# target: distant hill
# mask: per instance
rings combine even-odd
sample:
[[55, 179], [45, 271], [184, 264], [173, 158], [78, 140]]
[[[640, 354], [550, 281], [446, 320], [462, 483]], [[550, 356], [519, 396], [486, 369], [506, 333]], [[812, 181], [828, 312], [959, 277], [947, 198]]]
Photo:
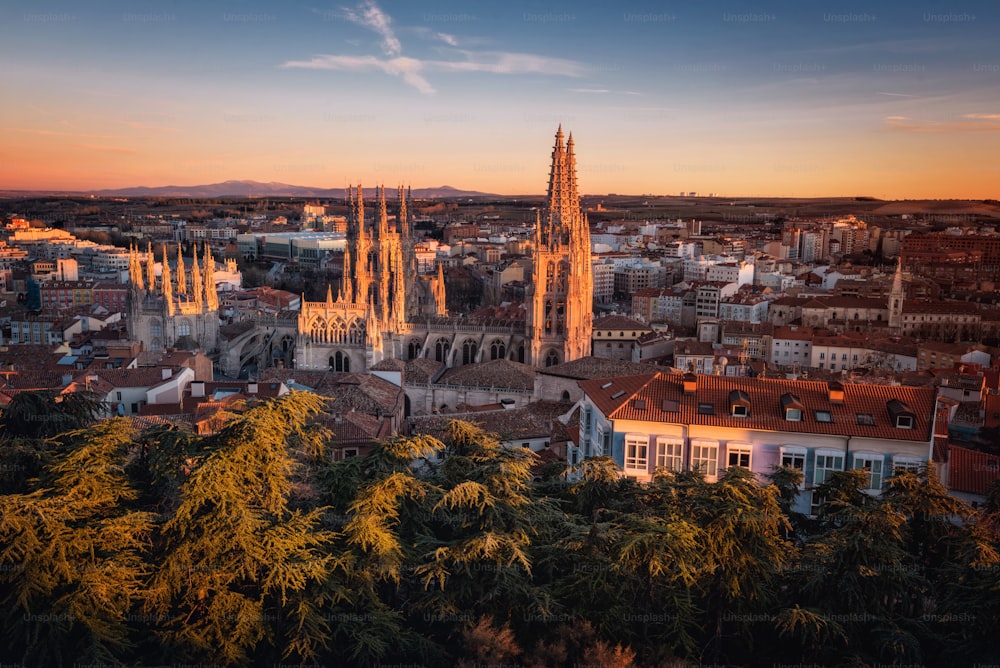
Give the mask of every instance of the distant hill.
[[[328, 188], [301, 186], [276, 182], [261, 182], [250, 180], [229, 180], [221, 183], [185, 186], [136, 187], [100, 190], [91, 194], [103, 197], [175, 197], [192, 198], [255, 197], [340, 198], [345, 196], [344, 188]], [[446, 185], [438, 187], [412, 189], [412, 197], [422, 199], [437, 198], [486, 197], [495, 196], [488, 193], [461, 190]], [[374, 194], [375, 187], [369, 187], [368, 192]], [[393, 192], [395, 188], [386, 188]]]

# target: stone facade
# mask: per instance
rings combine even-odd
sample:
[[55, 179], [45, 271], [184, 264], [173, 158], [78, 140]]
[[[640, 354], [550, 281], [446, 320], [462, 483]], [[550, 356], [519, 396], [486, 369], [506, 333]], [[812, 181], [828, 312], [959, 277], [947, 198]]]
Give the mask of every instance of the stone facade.
[[218, 352], [220, 327], [218, 297], [215, 282], [215, 263], [210, 250], [206, 245], [203, 258], [203, 268], [200, 269], [196, 247], [190, 279], [180, 256], [179, 246], [176, 280], [172, 275], [165, 247], [160, 276], [156, 275], [153, 255], [150, 248], [146, 255], [146, 263], [144, 268], [138, 254], [133, 248], [129, 262], [129, 290], [127, 300], [127, 324], [130, 340], [142, 343], [146, 350], [161, 350], [166, 348], [199, 349], [211, 354]]
[[536, 230], [533, 270], [534, 281], [527, 291], [523, 317], [457, 316], [448, 314], [445, 304], [446, 292], [444, 268], [439, 262], [435, 276], [419, 276], [410, 225], [407, 194], [399, 188], [396, 221], [390, 225], [384, 188], [378, 189], [375, 216], [367, 218], [363, 188], [350, 189], [350, 211], [344, 263], [344, 278], [336, 296], [329, 286], [325, 302], [303, 302], [299, 317], [295, 351], [295, 368], [344, 372], [364, 371], [386, 359], [410, 360], [420, 358], [434, 360], [450, 368], [496, 360], [508, 360], [542, 368], [590, 355], [593, 300], [593, 284], [589, 228], [579, 204], [572, 136], [564, 143], [560, 126], [553, 151], [546, 210], [540, 213]]

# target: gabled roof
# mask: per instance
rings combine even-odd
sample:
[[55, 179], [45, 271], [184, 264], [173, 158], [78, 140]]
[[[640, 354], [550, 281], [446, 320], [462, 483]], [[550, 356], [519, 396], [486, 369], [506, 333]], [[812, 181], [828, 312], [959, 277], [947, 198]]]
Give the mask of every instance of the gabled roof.
[[593, 357], [589, 356], [561, 364], [537, 370], [537, 373], [580, 380], [595, 378], [608, 378], [617, 376], [641, 373], [654, 372], [662, 368], [654, 365], [637, 363], [629, 361]]
[[[819, 381], [698, 375], [696, 392], [689, 394], [683, 393], [683, 374], [659, 373], [650, 375], [630, 376], [606, 380], [580, 381], [580, 386], [598, 409], [610, 419], [741, 428], [758, 430], [859, 436], [929, 443], [935, 396], [935, 389], [885, 385], [843, 384], [844, 399], [843, 403], [830, 403], [828, 383]], [[889, 406], [894, 399], [910, 408], [915, 418], [912, 429], [897, 428], [890, 419]], [[750, 416], [734, 418], [728, 414], [729, 398], [732, 391], [742, 391], [749, 398]], [[803, 409], [800, 422], [785, 420], [780, 397], [785, 394], [795, 395]], [[817, 422], [814, 411], [830, 412], [831, 422]], [[858, 414], [871, 416], [875, 425], [859, 424]], [[713, 406], [712, 415], [698, 408], [700, 404]]]
[[610, 315], [593, 320], [592, 328], [594, 331], [601, 330], [640, 330], [645, 331], [652, 330], [649, 325], [625, 316], [617, 315]]
[[503, 359], [499, 359], [477, 364], [466, 365], [449, 369], [436, 381], [443, 384], [473, 387], [491, 387], [517, 389], [532, 389], [534, 385], [534, 369], [527, 365]]
[[428, 383], [441, 369], [444, 365], [440, 362], [425, 358], [415, 358], [417, 359], [407, 360], [405, 365], [404, 376], [406, 383]]

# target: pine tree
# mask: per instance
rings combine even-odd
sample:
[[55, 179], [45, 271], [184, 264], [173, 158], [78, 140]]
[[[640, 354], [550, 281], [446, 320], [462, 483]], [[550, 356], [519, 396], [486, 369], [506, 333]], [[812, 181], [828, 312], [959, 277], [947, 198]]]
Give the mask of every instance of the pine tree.
[[152, 516], [129, 507], [138, 494], [125, 474], [125, 462], [133, 435], [124, 419], [115, 419], [64, 435], [64, 443], [29, 493], [0, 495], [0, 562], [10, 567], [0, 570], [0, 596], [4, 609], [3, 655], [30, 665], [57, 665], [73, 663], [115, 663], [126, 658], [133, 647], [129, 621], [136, 608], [147, 580], [148, 568], [146, 561]]
[[204, 445], [210, 451], [182, 485], [179, 505], [162, 527], [163, 561], [153, 579], [145, 609], [158, 620], [157, 630], [165, 653], [227, 664], [244, 663], [273, 644], [279, 656], [310, 660], [325, 646], [329, 625], [304, 593], [327, 578], [331, 560], [323, 549], [333, 539], [330, 533], [319, 529], [321, 510], [292, 510], [288, 505], [298, 464], [289, 444], [307, 436], [306, 420], [320, 412], [326, 399], [310, 393], [296, 392], [260, 403], [228, 423]]

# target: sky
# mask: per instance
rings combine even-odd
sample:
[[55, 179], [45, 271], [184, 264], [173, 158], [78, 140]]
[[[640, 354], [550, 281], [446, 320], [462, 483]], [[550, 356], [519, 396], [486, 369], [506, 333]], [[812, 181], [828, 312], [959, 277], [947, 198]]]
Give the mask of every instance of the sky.
[[512, 195], [544, 193], [554, 135], [559, 123], [575, 137], [581, 193], [717, 194], [721, 196], [871, 196], [885, 198], [998, 198], [1000, 186], [1000, 3], [979, 0], [826, 3], [822, 1], [589, 3], [510, 0], [504, 3], [370, 0], [328, 4], [306, 0], [286, 2], [63, 2], [7, 0], [0, 8], [0, 189], [90, 190], [134, 186], [189, 185], [241, 179], [338, 188], [348, 184], [442, 186]]

